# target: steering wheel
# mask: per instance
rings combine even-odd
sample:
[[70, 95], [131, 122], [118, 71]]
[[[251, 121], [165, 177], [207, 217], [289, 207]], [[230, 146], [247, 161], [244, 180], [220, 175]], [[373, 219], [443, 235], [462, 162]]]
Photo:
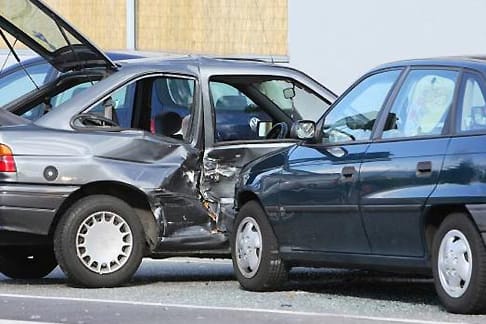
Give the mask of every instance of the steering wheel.
[[279, 122], [272, 127], [265, 137], [267, 139], [282, 139], [286, 137], [288, 133], [288, 125], [284, 122]]

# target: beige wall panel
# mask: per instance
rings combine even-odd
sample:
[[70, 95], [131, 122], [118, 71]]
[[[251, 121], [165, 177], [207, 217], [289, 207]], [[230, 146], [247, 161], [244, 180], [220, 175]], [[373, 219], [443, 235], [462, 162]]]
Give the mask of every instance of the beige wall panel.
[[48, 5], [65, 18], [85, 35], [103, 49], [122, 49], [126, 48], [126, 0], [45, 0]]
[[287, 0], [142, 0], [138, 0], [138, 14], [137, 27], [138, 32], [137, 47], [142, 50], [148, 50], [178, 52], [191, 52], [229, 55], [233, 54], [276, 55], [287, 55]]
[[[137, 49], [142, 50], [187, 53], [206, 53], [220, 55], [287, 55], [287, 35], [288, 25], [287, 0], [137, 0]], [[126, 49], [126, 0], [45, 0], [48, 4], [103, 49]], [[1, 41], [0, 48], [6, 48]]]

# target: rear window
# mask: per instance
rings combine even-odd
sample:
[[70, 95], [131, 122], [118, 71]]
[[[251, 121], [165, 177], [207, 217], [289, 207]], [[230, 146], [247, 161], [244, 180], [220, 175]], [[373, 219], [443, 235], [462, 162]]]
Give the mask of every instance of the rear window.
[[25, 33], [46, 51], [52, 53], [61, 48], [71, 45], [83, 44], [76, 38], [64, 28], [61, 32], [61, 28], [54, 20], [28, 0], [0, 0], [0, 14], [9, 22]]
[[[36, 85], [39, 86], [44, 85], [51, 66], [47, 63], [42, 63], [26, 67], [26, 72], [19, 65], [17, 69], [10, 73], [0, 76], [0, 106], [6, 105], [8, 103], [31, 91], [36, 89]], [[28, 77], [27, 72], [32, 78], [32, 80]], [[35, 84], [31, 81], [35, 82]]]

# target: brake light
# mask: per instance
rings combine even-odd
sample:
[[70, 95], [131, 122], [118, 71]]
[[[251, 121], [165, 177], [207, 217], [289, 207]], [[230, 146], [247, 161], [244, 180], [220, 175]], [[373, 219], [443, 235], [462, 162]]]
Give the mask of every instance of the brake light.
[[16, 167], [14, 158], [11, 149], [7, 146], [3, 144], [0, 144], [0, 172], [16, 172]]

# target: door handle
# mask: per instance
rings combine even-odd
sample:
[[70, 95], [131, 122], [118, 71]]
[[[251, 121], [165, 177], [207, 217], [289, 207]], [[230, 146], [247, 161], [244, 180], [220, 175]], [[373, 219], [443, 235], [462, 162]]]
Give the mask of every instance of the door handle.
[[354, 166], [346, 166], [345, 168], [344, 166], [341, 172], [341, 173], [344, 178], [350, 178], [355, 174], [356, 170]]
[[430, 161], [422, 161], [417, 163], [417, 169], [416, 167], [417, 173], [417, 175], [421, 175], [429, 173], [433, 172], [432, 171], [432, 162]]

